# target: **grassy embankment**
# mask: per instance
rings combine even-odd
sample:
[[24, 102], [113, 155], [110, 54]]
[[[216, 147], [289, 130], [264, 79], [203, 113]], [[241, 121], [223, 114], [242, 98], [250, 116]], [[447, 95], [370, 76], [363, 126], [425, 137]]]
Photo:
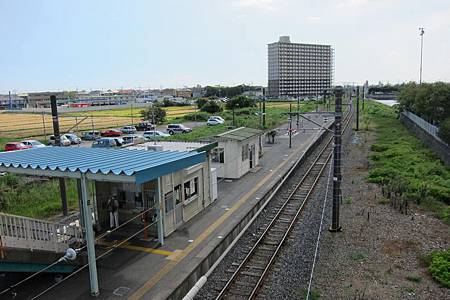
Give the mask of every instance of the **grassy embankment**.
[[386, 191], [399, 194], [401, 199], [418, 205], [434, 213], [434, 215], [445, 222], [450, 224], [450, 170], [437, 157], [434, 153], [404, 127], [398, 118], [394, 108], [372, 101], [367, 101], [365, 111], [363, 112], [361, 129], [366, 130], [374, 130], [377, 137], [376, 143], [372, 146], [370, 159], [373, 165], [369, 173], [368, 181], [384, 185]]
[[[7, 213], [37, 218], [46, 218], [61, 212], [61, 204], [58, 180], [54, 180], [30, 182], [22, 177], [11, 174], [0, 177], [0, 211]], [[76, 209], [78, 206], [76, 184], [75, 180], [66, 180], [68, 205], [69, 209]]]

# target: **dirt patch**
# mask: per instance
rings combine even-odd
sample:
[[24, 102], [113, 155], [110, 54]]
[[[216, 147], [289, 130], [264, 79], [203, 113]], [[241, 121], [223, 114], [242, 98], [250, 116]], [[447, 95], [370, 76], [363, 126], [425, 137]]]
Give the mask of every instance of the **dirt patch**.
[[322, 236], [320, 254], [314, 275], [313, 288], [315, 294], [319, 294], [321, 299], [450, 299], [450, 290], [439, 286], [431, 277], [426, 268], [421, 262], [421, 257], [433, 250], [450, 248], [450, 227], [417, 207], [411, 207], [407, 214], [402, 214], [384, 201], [379, 186], [365, 182], [370, 164], [367, 158], [370, 152], [370, 147], [375, 141], [374, 132], [358, 132], [358, 138], [347, 136], [347, 143], [344, 149], [343, 181], [342, 190], [344, 200], [341, 207], [341, 223], [343, 230], [339, 233], [331, 233], [325, 230]]

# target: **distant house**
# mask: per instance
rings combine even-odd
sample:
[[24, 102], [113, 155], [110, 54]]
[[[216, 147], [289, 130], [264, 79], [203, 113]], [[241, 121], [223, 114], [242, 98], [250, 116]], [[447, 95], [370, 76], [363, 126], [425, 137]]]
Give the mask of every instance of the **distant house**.
[[25, 98], [14, 95], [8, 96], [10, 95], [0, 95], [0, 110], [13, 109], [20, 109], [24, 108], [26, 104], [26, 100]]
[[236, 179], [241, 177], [254, 168], [259, 165], [259, 157], [262, 150], [261, 143], [261, 139], [262, 131], [255, 129], [243, 127], [240, 127], [215, 136], [214, 140], [218, 142], [218, 147], [211, 151], [211, 166], [217, 169], [217, 177], [224, 178]]

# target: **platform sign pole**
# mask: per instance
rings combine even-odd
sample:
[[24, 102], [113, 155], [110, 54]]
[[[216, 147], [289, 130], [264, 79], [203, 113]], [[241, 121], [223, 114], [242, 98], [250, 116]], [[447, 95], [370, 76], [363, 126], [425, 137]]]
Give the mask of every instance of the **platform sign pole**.
[[337, 232], [341, 230], [340, 221], [339, 223], [341, 192], [341, 181], [342, 177], [341, 172], [341, 129], [342, 107], [342, 103], [343, 89], [341, 86], [337, 86], [334, 91], [335, 95], [335, 114], [334, 137], [333, 170], [333, 192], [332, 215], [332, 223], [330, 229], [331, 232]]
[[164, 239], [163, 218], [164, 215], [162, 211], [161, 183], [161, 179], [162, 178], [158, 177], [158, 181], [157, 190], [155, 194], [157, 195], [156, 200], [155, 198], [157, 205], [157, 218], [158, 236], [158, 240], [161, 246], [164, 245]]
[[81, 183], [82, 217], [84, 221], [85, 225], [85, 236], [87, 245], [87, 249], [89, 270], [91, 293], [92, 296], [97, 296], [100, 294], [99, 291], [97, 270], [95, 253], [94, 236], [93, 228], [92, 223], [92, 213], [88, 205], [88, 192], [87, 179], [85, 174], [81, 174]]

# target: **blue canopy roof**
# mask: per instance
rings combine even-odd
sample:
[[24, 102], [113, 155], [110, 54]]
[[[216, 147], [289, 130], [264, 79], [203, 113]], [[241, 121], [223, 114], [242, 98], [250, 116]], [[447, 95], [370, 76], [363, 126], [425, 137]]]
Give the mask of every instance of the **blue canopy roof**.
[[[150, 151], [117, 149], [60, 147], [47, 147], [40, 148], [0, 153], [0, 170], [33, 175], [64, 176], [61, 172], [65, 173], [90, 174], [94, 174], [114, 176], [133, 176], [135, 182], [139, 184], [205, 161], [206, 154], [203, 152], [198, 153], [192, 152], [170, 151]], [[38, 172], [25, 172], [25, 170], [33, 170]], [[41, 170], [44, 174], [38, 174]]]

